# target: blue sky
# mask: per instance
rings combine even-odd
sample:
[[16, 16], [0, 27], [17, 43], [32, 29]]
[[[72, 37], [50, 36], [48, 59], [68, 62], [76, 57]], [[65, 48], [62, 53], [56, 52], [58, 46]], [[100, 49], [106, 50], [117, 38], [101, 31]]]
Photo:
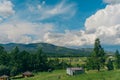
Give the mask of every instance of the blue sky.
[[119, 13], [120, 15], [120, 8], [119, 10], [120, 4], [120, 0], [0, 0], [0, 43], [33, 43], [44, 42], [62, 46], [83, 46], [81, 47], [89, 46], [93, 45], [96, 38], [100, 38], [102, 44], [105, 45], [111, 45], [118, 46], [120, 43], [120, 32], [119, 34], [120, 28], [120, 24], [119, 20], [120, 18]]
[[[32, 12], [34, 13], [29, 13], [28, 8], [28, 6], [34, 6], [34, 7], [38, 5], [43, 3], [45, 1], [45, 4], [43, 6], [45, 7], [50, 6], [54, 6], [62, 2], [62, 0], [51, 0], [53, 1], [49, 0], [13, 0], [12, 1], [15, 6], [14, 8], [19, 16], [20, 16], [21, 19], [25, 18], [28, 19], [29, 21], [36, 22], [42, 22], [46, 23], [51, 22], [57, 24], [55, 25], [59, 25], [59, 30], [64, 31], [64, 29], [69, 29], [71, 30], [76, 29], [74, 30], [79, 29], [84, 29], [84, 25], [86, 18], [87, 18], [93, 14], [98, 10], [103, 8], [107, 5], [101, 0], [81, 0], [83, 1], [79, 0], [65, 0], [64, 2], [64, 6], [67, 5], [74, 4], [73, 12], [74, 10], [75, 12], [75, 13], [72, 17], [68, 16], [68, 19], [64, 19], [64, 18], [66, 15], [64, 17], [64, 13], [63, 15], [58, 15], [51, 18], [49, 18], [41, 20], [36, 20], [36, 16], [36, 15], [40, 15], [39, 14]], [[29, 20], [28, 16], [29, 17], [33, 18]], [[33, 19], [34, 17], [35, 19]]]

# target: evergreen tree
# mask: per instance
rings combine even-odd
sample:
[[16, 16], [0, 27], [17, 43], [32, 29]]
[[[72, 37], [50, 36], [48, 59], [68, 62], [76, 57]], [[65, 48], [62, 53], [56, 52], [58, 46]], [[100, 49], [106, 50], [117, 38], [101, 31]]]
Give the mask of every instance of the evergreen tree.
[[40, 47], [36, 53], [36, 57], [35, 62], [36, 60], [36, 65], [35, 66], [38, 71], [42, 71], [47, 70], [47, 57], [43, 52], [41, 48]]
[[[19, 72], [23, 72], [28, 71], [30, 70], [29, 66], [30, 62], [29, 63], [30, 59], [30, 54], [28, 52], [24, 50], [25, 51], [20, 52], [19, 55], [18, 62], [17, 60], [19, 67]], [[31, 63], [31, 65], [32, 65], [32, 64]]]
[[10, 59], [11, 59], [9, 64], [11, 64], [9, 66], [11, 70], [10, 74], [12, 75], [16, 75], [18, 72], [19, 74], [18, 70], [20, 66], [19, 65], [18, 60], [19, 56], [19, 52], [20, 52], [18, 47], [17, 46], [11, 51], [10, 55]]
[[32, 71], [36, 69], [36, 61], [37, 63], [36, 58], [36, 54], [35, 53], [31, 53], [30, 55], [29, 53], [29, 64], [28, 64], [30, 69], [28, 70]]
[[108, 70], [113, 70], [114, 69], [113, 62], [111, 59], [109, 59], [107, 65]]
[[5, 47], [0, 46], [0, 65], [6, 65], [7, 66], [8, 65], [10, 60], [9, 61], [9, 56], [7, 52], [4, 48]]
[[105, 53], [103, 48], [101, 47], [100, 40], [98, 38], [95, 40], [93, 52], [89, 58], [88, 57], [87, 64], [87, 68], [90, 69], [98, 69], [96, 70], [100, 71], [100, 68], [104, 67], [105, 63]]
[[0, 65], [0, 76], [5, 75], [10, 75], [10, 70], [7, 66], [3, 65]]
[[17, 60], [19, 56], [18, 57], [19, 52], [20, 52], [18, 47], [16, 46], [11, 52], [10, 57], [11, 55], [11, 63], [15, 63], [13, 64], [17, 63]]
[[118, 50], [116, 50], [115, 55], [115, 60], [116, 68], [119, 69], [120, 69], [120, 55]]

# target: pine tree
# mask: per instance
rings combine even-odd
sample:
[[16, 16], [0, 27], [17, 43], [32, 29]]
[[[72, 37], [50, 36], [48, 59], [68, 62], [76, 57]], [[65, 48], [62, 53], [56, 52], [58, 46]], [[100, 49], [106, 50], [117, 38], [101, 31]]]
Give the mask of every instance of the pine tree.
[[18, 62], [19, 58], [18, 60], [19, 56], [19, 54], [18, 56], [19, 52], [20, 52], [18, 47], [17, 46], [11, 51], [10, 55], [10, 59], [11, 59], [9, 64], [11, 64], [9, 66], [11, 70], [10, 74], [12, 75], [16, 75], [18, 72], [18, 70], [20, 67]]
[[100, 71], [100, 68], [104, 67], [105, 63], [105, 54], [104, 50], [101, 46], [99, 38], [98, 38], [95, 40], [93, 52], [89, 58], [88, 57], [87, 64], [87, 68], [92, 69], [98, 69], [96, 70]]
[[[19, 58], [18, 62], [19, 66], [19, 72], [23, 72], [28, 71], [30, 70], [29, 65], [30, 61], [29, 63], [30, 59], [30, 55], [27, 51], [23, 50], [25, 51], [20, 52], [19, 56], [18, 60]], [[31, 65], [32, 65], [32, 64], [31, 63]]]
[[39, 71], [42, 71], [47, 70], [47, 56], [44, 54], [43, 53], [42, 49], [40, 47], [36, 53], [36, 60], [35, 58], [36, 62], [35, 68]]
[[116, 68], [119, 69], [120, 69], [120, 55], [118, 50], [116, 50], [115, 55], [115, 60]]
[[0, 64], [2, 65], [6, 65], [7, 66], [10, 60], [9, 61], [9, 56], [7, 52], [4, 48], [5, 47], [0, 46]]
[[109, 59], [107, 65], [108, 70], [113, 70], [114, 69], [113, 62], [111, 59]]

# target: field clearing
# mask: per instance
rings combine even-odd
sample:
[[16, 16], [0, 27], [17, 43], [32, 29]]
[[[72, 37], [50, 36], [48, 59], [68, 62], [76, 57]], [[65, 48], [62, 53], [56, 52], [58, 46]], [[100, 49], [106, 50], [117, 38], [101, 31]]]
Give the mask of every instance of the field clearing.
[[[66, 74], [66, 70], [56, 70], [52, 72], [41, 72], [33, 74], [36, 76], [28, 78], [14, 79], [15, 80], [120, 80], [120, 70], [116, 70], [108, 71], [104, 69], [105, 70], [102, 70], [99, 72], [95, 70], [86, 71], [84, 74], [82, 74], [74, 76], [70, 76]], [[61, 61], [68, 62], [66, 63], [71, 63], [73, 67], [74, 66], [75, 66], [79, 64], [80, 65], [85, 64], [87, 58], [85, 57], [72, 57], [68, 58], [70, 57], [66, 57], [64, 58], [48, 58], [51, 59], [59, 59]]]
[[66, 71], [64, 70], [55, 70], [57, 71], [49, 72], [42, 72], [37, 74], [36, 73], [34, 77], [28, 78], [14, 79], [17, 80], [120, 80], [120, 76], [119, 78], [120, 74], [120, 70], [108, 71], [99, 71], [101, 72], [94, 71], [90, 71], [83, 74], [78, 75], [74, 76], [70, 76], [66, 75]]
[[59, 59], [59, 60], [67, 63], [73, 65], [71, 66], [76, 66], [85, 64], [85, 62], [87, 58], [85, 57], [64, 57], [60, 58], [49, 58], [49, 60], [54, 59]]

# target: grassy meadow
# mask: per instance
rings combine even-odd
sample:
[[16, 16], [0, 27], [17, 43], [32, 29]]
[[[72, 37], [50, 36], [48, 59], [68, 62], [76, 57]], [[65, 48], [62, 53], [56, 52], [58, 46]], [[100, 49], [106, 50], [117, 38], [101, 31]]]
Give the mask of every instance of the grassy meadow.
[[66, 75], [66, 70], [55, 70], [57, 71], [49, 72], [41, 72], [34, 75], [36, 76], [28, 78], [14, 79], [17, 80], [120, 80], [120, 70], [106, 71], [99, 71], [101, 72], [93, 71], [89, 71], [83, 74], [78, 75], [74, 76], [72, 76]]
[[[70, 76], [66, 74], [66, 70], [56, 70], [52, 72], [42, 72], [36, 73], [35, 72], [34, 77], [27, 78], [13, 79], [16, 80], [120, 80], [120, 70], [111, 70], [113, 71], [102, 70], [99, 72], [94, 70], [88, 71], [87, 71], [83, 74], [72, 76]], [[59, 60], [64, 61], [69, 63], [70, 61], [72, 65], [75, 66], [78, 64], [80, 65], [85, 64], [86, 57], [79, 57], [77, 58], [58, 58]], [[54, 58], [49, 58], [52, 59]], [[20, 74], [19, 76], [21, 76]]]
[[49, 60], [52, 59], [59, 59], [59, 60], [67, 63], [73, 65], [71, 66], [76, 66], [85, 64], [87, 57], [65, 57], [61, 58], [49, 58]]

